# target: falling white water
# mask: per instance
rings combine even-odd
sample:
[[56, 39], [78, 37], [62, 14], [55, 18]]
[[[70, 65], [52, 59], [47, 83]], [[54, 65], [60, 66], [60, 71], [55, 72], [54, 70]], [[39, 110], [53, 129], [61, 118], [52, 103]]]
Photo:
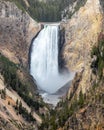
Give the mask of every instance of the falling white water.
[[58, 60], [58, 39], [59, 25], [45, 25], [44, 27], [37, 37], [33, 42], [31, 55], [30, 70], [31, 75], [33, 76], [37, 83], [39, 89], [46, 91], [48, 93], [55, 93], [57, 91], [67, 83], [67, 82], [73, 78], [73, 76], [70, 76], [69, 73], [61, 74], [59, 73]]

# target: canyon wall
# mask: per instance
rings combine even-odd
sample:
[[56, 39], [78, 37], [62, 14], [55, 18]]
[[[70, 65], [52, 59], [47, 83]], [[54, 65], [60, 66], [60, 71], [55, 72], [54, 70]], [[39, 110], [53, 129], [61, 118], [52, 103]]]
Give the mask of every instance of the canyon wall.
[[[29, 113], [31, 113], [31, 107], [28, 103], [31, 101], [37, 103], [38, 110], [42, 109], [41, 108], [38, 103], [42, 101], [41, 97], [37, 94], [37, 87], [33, 81], [32, 77], [29, 75], [28, 68], [29, 67], [28, 62], [29, 54], [29, 50], [31, 43], [31, 41], [36, 34], [38, 33], [41, 28], [40, 24], [39, 24], [30, 17], [27, 13], [20, 9], [12, 2], [1, 0], [0, 1], [0, 93], [0, 123], [0, 128], [4, 130], [6, 130], [11, 129], [16, 130], [21, 128], [18, 128], [18, 125], [21, 125], [22, 129], [31, 127], [33, 126], [27, 126], [32, 123], [26, 121], [26, 117], [22, 116], [23, 112], [21, 114], [16, 111], [15, 106], [21, 102], [22, 106], [24, 112]], [[34, 126], [36, 130], [37, 125], [42, 123], [42, 119], [40, 117], [36, 112], [37, 110], [33, 106], [33, 115], [32, 115], [36, 121], [35, 120]], [[5, 98], [2, 98], [2, 91], [5, 91]], [[23, 92], [22, 87], [24, 87], [24, 91]], [[17, 90], [15, 89], [16, 87], [17, 84]], [[26, 89], [28, 93], [25, 92]], [[12, 84], [14, 81], [14, 85]], [[17, 101], [18, 99], [18, 103], [16, 103]], [[13, 125], [13, 121], [15, 122]]]
[[65, 38], [66, 40], [63, 51], [63, 56], [65, 60], [66, 66], [71, 70], [76, 72], [80, 72], [83, 70], [84, 70], [83, 74], [83, 78], [81, 82], [80, 81], [80, 86], [83, 90], [83, 92], [87, 91], [85, 89], [89, 88], [91, 82], [90, 82], [92, 74], [91, 68], [90, 67], [92, 59], [91, 58], [91, 51], [93, 46], [97, 44], [98, 40], [98, 36], [102, 29], [103, 13], [101, 5], [99, 0], [87, 0], [86, 4], [82, 7], [80, 8], [78, 12], [77, 12], [68, 20], [64, 23], [62, 23], [62, 25], [65, 29]]
[[[72, 71], [75, 71], [76, 73], [74, 80], [73, 79], [72, 84], [70, 87], [67, 95], [65, 101], [62, 102], [67, 105], [66, 109], [65, 107], [59, 108], [63, 110], [61, 111], [58, 107], [59, 114], [63, 111], [67, 111], [65, 116], [63, 117], [66, 118], [65, 124], [59, 129], [66, 130], [78, 130], [82, 129], [87, 130], [98, 130], [96, 129], [103, 130], [104, 128], [104, 123], [103, 125], [104, 118], [103, 113], [103, 104], [104, 80], [104, 76], [103, 78], [104, 73], [102, 72], [103, 74], [101, 78], [99, 78], [98, 73], [99, 73], [95, 65], [95, 68], [96, 72], [94, 75], [93, 71], [92, 62], [97, 60], [95, 59], [99, 58], [95, 55], [95, 57], [91, 58], [91, 54], [94, 46], [101, 46], [101, 41], [103, 44], [104, 21], [104, 4], [103, 0], [87, 0], [86, 4], [82, 7], [68, 20], [62, 23], [62, 27], [66, 28], [65, 29], [65, 39], [66, 41], [63, 50], [63, 55], [67, 68]], [[104, 66], [102, 66], [101, 72], [102, 71], [104, 70]], [[66, 110], [67, 106], [68, 107], [68, 111]], [[104, 48], [104, 47], [102, 43], [102, 48]], [[104, 50], [100, 49], [100, 51]], [[103, 52], [98, 52], [102, 53], [103, 55]]]
[[29, 49], [31, 42], [32, 39], [40, 29], [40, 25], [35, 21], [25, 12], [17, 8], [17, 6], [12, 2], [4, 1], [0, 0], [0, 52], [12, 61], [18, 64], [20, 64], [25, 67], [29, 66], [28, 65], [28, 59]]

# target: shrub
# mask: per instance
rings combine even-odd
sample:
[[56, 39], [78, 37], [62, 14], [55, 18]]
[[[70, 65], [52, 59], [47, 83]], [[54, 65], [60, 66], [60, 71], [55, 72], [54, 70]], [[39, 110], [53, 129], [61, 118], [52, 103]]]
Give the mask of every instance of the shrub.
[[[96, 56], [96, 60], [92, 62], [92, 66], [91, 64], [92, 69], [95, 69], [96, 67], [96, 69], [98, 73], [97, 73], [99, 77], [100, 80], [103, 79], [103, 75], [104, 63], [104, 37], [101, 37], [101, 40], [100, 38], [100, 36], [98, 40], [98, 45], [93, 47], [91, 54], [91, 58], [92, 57], [95, 55]], [[93, 72], [94, 72], [94, 71], [93, 70]]]
[[0, 71], [4, 78], [5, 84], [8, 86], [6, 87], [10, 87], [18, 93], [20, 97], [22, 97], [25, 102], [30, 106], [34, 108], [35, 110], [39, 110], [39, 107], [43, 107], [43, 106], [40, 102], [39, 104], [37, 100], [36, 102], [32, 96], [30, 98], [29, 92], [30, 92], [28, 88], [29, 88], [29, 86], [25, 84], [22, 83], [18, 77], [17, 72], [18, 68], [19, 69], [18, 65], [15, 64], [7, 59], [7, 58], [0, 54]]

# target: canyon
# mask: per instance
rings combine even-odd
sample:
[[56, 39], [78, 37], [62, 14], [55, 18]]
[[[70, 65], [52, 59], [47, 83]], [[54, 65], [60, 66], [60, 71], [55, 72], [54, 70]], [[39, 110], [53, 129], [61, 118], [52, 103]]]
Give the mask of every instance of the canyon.
[[[51, 107], [47, 106], [47, 104], [44, 104], [40, 96], [38, 95], [36, 83], [29, 73], [30, 51], [32, 39], [37, 36], [39, 32], [42, 28], [41, 24], [32, 19], [27, 12], [23, 12], [23, 10], [18, 9], [18, 7], [12, 2], [0, 0], [0, 58], [2, 55], [11, 61], [9, 63], [13, 62], [17, 68], [16, 71], [16, 77], [19, 77], [20, 82], [22, 82], [27, 88], [26, 84], [28, 84], [30, 89], [28, 89], [29, 93], [29, 97], [31, 97], [43, 106], [37, 110], [33, 108], [32, 114], [36, 121], [32, 128], [30, 126], [24, 118], [20, 115], [18, 116], [12, 106], [16, 105], [17, 98], [20, 102], [20, 95], [8, 85], [8, 83], [5, 83], [5, 78], [2, 73], [2, 69], [4, 64], [2, 60], [0, 60], [0, 88], [2, 91], [6, 87], [6, 91], [7, 95], [5, 100], [3, 99], [0, 100], [0, 128], [4, 130], [17, 130], [26, 128], [33, 130], [37, 129], [42, 130], [96, 130], [103, 130], [104, 128], [104, 92], [104, 74], [103, 53], [104, 29], [103, 31], [104, 23], [104, 4], [103, 0], [87, 0], [76, 9], [76, 6], [82, 0], [74, 1], [63, 11], [63, 19], [60, 23], [60, 27], [63, 31], [62, 36], [64, 43], [61, 49], [61, 55], [62, 61], [64, 65], [69, 71], [73, 71], [76, 73], [74, 78], [69, 88], [67, 93], [57, 105], [54, 110], [50, 110]], [[99, 48], [99, 50], [101, 53], [100, 60], [101, 58], [101, 63], [99, 62], [97, 67], [96, 59], [100, 59], [98, 54], [95, 55], [96, 51], [94, 52], [93, 48], [94, 46]], [[22, 105], [30, 112], [32, 108], [23, 101], [25, 99], [21, 99]], [[101, 68], [100, 73], [99, 70], [99, 65]], [[8, 105], [8, 99], [11, 105]], [[93, 51], [93, 57], [91, 55]], [[14, 114], [11, 115], [12, 111]], [[99, 73], [101, 75], [99, 78]], [[22, 125], [21, 120], [23, 123]]]

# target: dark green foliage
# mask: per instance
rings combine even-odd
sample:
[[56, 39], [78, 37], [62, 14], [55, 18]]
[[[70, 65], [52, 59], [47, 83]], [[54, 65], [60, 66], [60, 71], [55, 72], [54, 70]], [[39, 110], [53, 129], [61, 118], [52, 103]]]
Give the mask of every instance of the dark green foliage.
[[98, 0], [100, 1], [100, 5], [101, 5], [103, 12], [104, 10], [104, 0]]
[[39, 107], [43, 107], [43, 105], [37, 101], [35, 101], [33, 97], [30, 97], [29, 92], [30, 92], [28, 88], [30, 87], [26, 84], [23, 84], [18, 77], [17, 72], [18, 68], [19, 70], [19, 65], [17, 65], [10, 61], [2, 55], [0, 53], [0, 72], [3, 76], [5, 81], [5, 83], [7, 87], [10, 87], [18, 93], [29, 106], [34, 108], [34, 109], [38, 111], [39, 109]]
[[80, 91], [79, 98], [78, 105], [82, 108], [84, 104], [84, 96], [82, 92], [83, 91]]
[[23, 98], [26, 103], [27, 101], [27, 103], [30, 107], [34, 107], [37, 112], [41, 106], [42, 107], [44, 106], [38, 102], [35, 101], [30, 97], [20, 91], [17, 93]]
[[[57, 129], [66, 125], [65, 123], [69, 122], [67, 121], [71, 119], [72, 119], [74, 123], [77, 123], [78, 119], [76, 119], [76, 113], [80, 113], [81, 111], [79, 110], [86, 110], [83, 112], [82, 113], [84, 114], [89, 106], [89, 110], [93, 105], [97, 106], [95, 105], [102, 104], [98, 106], [104, 107], [101, 105], [104, 104], [104, 96], [103, 92], [104, 80], [104, 76], [103, 72], [104, 66], [104, 35], [102, 34], [100, 34], [98, 41], [98, 45], [93, 48], [91, 55], [91, 57], [95, 57], [93, 62], [91, 66], [93, 70], [94, 69], [95, 69], [97, 77], [99, 77], [98, 83], [97, 80], [93, 83], [93, 85], [89, 91], [85, 94], [82, 93], [82, 91], [80, 91], [78, 99], [77, 98], [74, 92], [74, 96], [69, 99], [65, 99], [65, 101], [59, 102], [58, 106], [57, 106], [56, 110], [51, 112], [51, 116], [44, 121], [41, 128], [48, 130], [49, 128], [53, 130], [53, 127], [51, 126], [54, 126], [54, 129]], [[95, 107], [92, 108], [96, 109]], [[72, 125], [74, 125], [73, 123]], [[65, 129], [67, 130], [67, 128]], [[70, 124], [69, 125], [70, 127]]]
[[[93, 68], [91, 69], [96, 69], [97, 72], [95, 73], [99, 75], [99, 78], [100, 80], [103, 79], [103, 75], [104, 63], [104, 40], [103, 36], [98, 36], [100, 37], [98, 41], [98, 45], [93, 47], [91, 54], [91, 57], [96, 56], [96, 60], [93, 61], [91, 67]], [[101, 33], [100, 35], [102, 35]]]
[[84, 6], [87, 1], [88, 0], [78, 0], [75, 8], [75, 12], [79, 10], [80, 8], [80, 7]]
[[29, 114], [27, 110], [25, 110], [27, 109], [22, 106], [22, 102], [20, 101], [18, 104], [16, 101], [16, 105], [15, 108], [17, 111], [17, 113], [21, 114], [23, 117], [24, 118], [28, 121], [31, 122], [31, 121], [34, 122], [35, 120], [30, 112]]
[[35, 19], [38, 21], [47, 22], [53, 22], [60, 21], [61, 19], [61, 12], [68, 4], [69, 6], [69, 0], [63, 0], [65, 1], [61, 0], [54, 0], [56, 1], [52, 0], [49, 0], [46, 2], [41, 1], [41, 2], [37, 0], [28, 0], [28, 1], [30, 5], [30, 7], [28, 9], [29, 14]]
[[66, 11], [66, 13], [64, 13], [64, 17], [67, 16], [68, 16], [69, 20], [71, 18], [73, 14], [79, 10], [80, 8], [86, 4], [87, 0], [69, 0], [70, 5], [71, 4], [76, 1], [76, 6], [74, 7], [74, 11], [70, 12], [72, 11], [68, 12], [70, 11]]
[[[79, 99], [78, 100], [76, 96], [73, 101], [70, 103], [70, 102], [69, 99], [64, 100], [66, 101], [59, 102], [58, 106], [59, 110], [58, 111], [56, 107], [56, 109], [57, 111], [52, 110], [50, 113], [51, 117], [50, 115], [50, 118], [47, 117], [44, 121], [41, 127], [39, 128], [44, 128], [45, 130], [45, 128], [49, 129], [50, 126], [52, 130], [56, 130], [56, 129], [64, 126], [66, 121], [76, 112], [85, 105], [84, 104], [84, 103], [86, 99], [85, 99], [83, 94], [82, 91], [81, 91], [79, 95]], [[70, 104], [70, 107], [69, 105]]]
[[4, 90], [1, 90], [0, 95], [1, 93], [1, 98], [4, 99], [6, 99], [6, 88], [2, 89]]
[[63, 0], [65, 1], [61, 0], [47, 0], [46, 2], [37, 0], [27, 0], [30, 6], [28, 8], [26, 5], [24, 1], [25, 0], [4, 0], [7, 1], [13, 1], [18, 7], [20, 9], [23, 11], [27, 11], [35, 20], [45, 22], [43, 21], [48, 22], [53, 22], [60, 21], [61, 19], [61, 12], [65, 7], [69, 5], [70, 1], [69, 3], [69, 0]]
[[46, 2], [37, 0], [27, 0], [29, 4], [29, 7], [27, 7], [24, 1], [25, 0], [4, 0], [7, 1], [12, 1], [18, 6], [19, 10], [20, 8], [23, 12], [26, 11], [29, 13], [31, 17], [38, 21], [45, 22], [52, 22], [61, 21], [61, 19], [62, 11], [71, 4], [73, 4], [73, 2], [77, 1], [77, 4], [76, 5], [73, 13], [67, 11], [64, 13], [64, 17], [68, 15], [70, 19], [71, 17], [75, 12], [79, 10], [81, 6], [85, 6], [83, 5], [85, 4], [87, 0], [46, 0]]
[[16, 104], [18, 107], [18, 100], [17, 98]]

